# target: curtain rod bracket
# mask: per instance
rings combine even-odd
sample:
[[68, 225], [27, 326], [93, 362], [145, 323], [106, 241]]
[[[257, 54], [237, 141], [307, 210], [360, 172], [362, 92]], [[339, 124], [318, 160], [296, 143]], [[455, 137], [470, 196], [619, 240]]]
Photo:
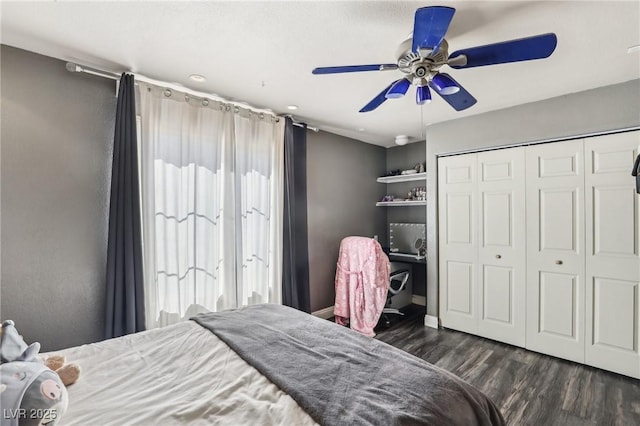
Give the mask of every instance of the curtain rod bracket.
[[292, 114], [286, 114], [285, 117], [289, 117], [292, 120], [293, 124], [299, 127], [304, 127], [317, 133], [320, 130], [316, 127], [314, 127], [310, 126], [306, 123], [296, 120]]

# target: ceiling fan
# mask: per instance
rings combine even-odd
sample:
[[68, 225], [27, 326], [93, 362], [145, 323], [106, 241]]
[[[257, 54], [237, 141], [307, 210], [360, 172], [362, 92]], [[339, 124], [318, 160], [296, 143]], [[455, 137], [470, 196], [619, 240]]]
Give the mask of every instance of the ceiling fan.
[[416, 104], [421, 105], [431, 101], [430, 87], [457, 111], [466, 109], [477, 103], [476, 99], [448, 74], [440, 72], [440, 68], [445, 65], [458, 69], [546, 58], [552, 54], [557, 44], [556, 34], [549, 33], [460, 50], [448, 54], [449, 46], [444, 37], [455, 13], [455, 8], [440, 6], [418, 8], [415, 13], [413, 34], [398, 47], [397, 63], [326, 67], [314, 68], [312, 74], [328, 74], [371, 71], [399, 70], [407, 75], [393, 82], [362, 108], [359, 112], [368, 112], [376, 109], [387, 99], [401, 98], [412, 84], [416, 86]]

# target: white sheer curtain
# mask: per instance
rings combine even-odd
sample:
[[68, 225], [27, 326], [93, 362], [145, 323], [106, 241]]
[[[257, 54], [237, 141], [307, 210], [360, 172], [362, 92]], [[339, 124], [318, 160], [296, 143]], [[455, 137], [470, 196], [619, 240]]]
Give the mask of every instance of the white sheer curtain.
[[216, 311], [249, 304], [281, 301], [283, 170], [283, 119], [277, 124], [271, 116], [234, 108], [217, 102], [185, 97], [184, 93], [170, 92], [154, 86], [140, 85], [141, 136], [141, 167], [146, 311], [147, 328], [172, 324], [202, 311]]

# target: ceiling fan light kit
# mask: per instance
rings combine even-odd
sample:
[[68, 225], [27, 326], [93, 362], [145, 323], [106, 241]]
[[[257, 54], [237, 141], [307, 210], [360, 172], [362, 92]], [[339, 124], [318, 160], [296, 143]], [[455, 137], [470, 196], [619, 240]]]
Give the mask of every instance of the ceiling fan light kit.
[[411, 84], [407, 79], [403, 78], [394, 82], [389, 89], [385, 94], [385, 99], [393, 99], [400, 98], [404, 96], [408, 90]]
[[404, 96], [412, 84], [416, 86], [416, 104], [421, 105], [430, 101], [431, 97], [428, 87], [432, 89], [457, 111], [461, 111], [474, 105], [477, 101], [467, 90], [448, 74], [439, 72], [441, 67], [447, 65], [454, 69], [459, 69], [547, 58], [554, 52], [557, 44], [556, 34], [550, 33], [512, 40], [455, 51], [450, 56], [448, 41], [444, 38], [455, 13], [455, 8], [440, 6], [422, 7], [415, 11], [413, 34], [399, 46], [396, 56], [397, 60], [395, 64], [378, 64], [326, 67], [314, 68], [312, 74], [330, 74], [356, 72], [397, 70], [405, 74], [404, 78], [397, 80], [386, 88], [361, 109], [360, 112], [373, 111], [388, 99], [395, 99]]
[[460, 88], [456, 85], [448, 75], [443, 73], [438, 73], [432, 78], [431, 83], [435, 90], [441, 95], [445, 96], [454, 94], [459, 92]]
[[416, 89], [416, 104], [421, 105], [432, 102], [431, 101], [431, 94], [429, 89], [427, 85], [423, 86], [418, 86]]

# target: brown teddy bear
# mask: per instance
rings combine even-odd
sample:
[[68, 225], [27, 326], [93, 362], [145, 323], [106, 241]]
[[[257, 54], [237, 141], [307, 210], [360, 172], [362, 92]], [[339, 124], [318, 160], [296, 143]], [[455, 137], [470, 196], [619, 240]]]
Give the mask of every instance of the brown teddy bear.
[[66, 360], [64, 356], [56, 355], [52, 355], [45, 359], [44, 363], [47, 367], [56, 372], [59, 376], [62, 382], [65, 386], [69, 386], [77, 381], [79, 377], [81, 369], [78, 364], [66, 364]]

